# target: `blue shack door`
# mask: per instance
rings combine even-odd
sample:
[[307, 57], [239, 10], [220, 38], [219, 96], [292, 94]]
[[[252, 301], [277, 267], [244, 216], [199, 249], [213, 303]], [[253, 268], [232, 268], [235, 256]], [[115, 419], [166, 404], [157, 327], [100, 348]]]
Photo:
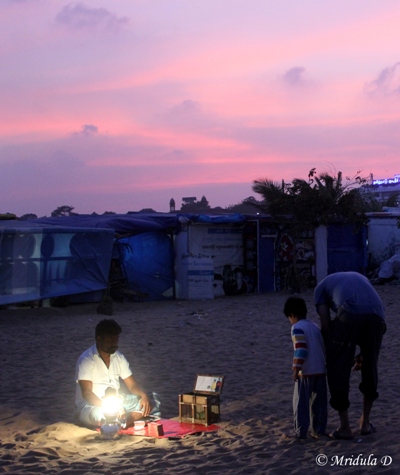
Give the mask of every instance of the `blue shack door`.
[[352, 225], [338, 225], [329, 225], [327, 229], [328, 233], [327, 243], [328, 263], [328, 274], [344, 271], [353, 271], [365, 274], [367, 263], [367, 249], [366, 228], [365, 226], [356, 231]]
[[258, 288], [259, 292], [270, 292], [275, 290], [275, 238], [268, 236], [263, 236], [261, 232], [259, 238], [258, 257], [259, 261], [258, 274], [259, 280], [258, 284]]
[[275, 290], [275, 235], [269, 224], [257, 220], [248, 220], [243, 229], [244, 270], [249, 292], [269, 292]]

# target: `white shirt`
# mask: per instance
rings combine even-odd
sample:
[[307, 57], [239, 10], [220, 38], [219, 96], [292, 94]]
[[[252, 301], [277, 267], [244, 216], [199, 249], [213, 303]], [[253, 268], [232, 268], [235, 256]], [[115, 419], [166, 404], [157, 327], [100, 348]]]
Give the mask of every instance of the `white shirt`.
[[75, 375], [76, 385], [75, 406], [88, 403], [84, 399], [78, 381], [83, 380], [92, 381], [93, 386], [92, 390], [94, 394], [100, 398], [103, 398], [108, 387], [112, 387], [118, 391], [120, 387], [120, 378], [123, 380], [132, 375], [128, 361], [123, 354], [118, 351], [110, 355], [110, 364], [108, 368], [99, 354], [95, 343], [94, 345], [83, 353], [77, 361]]

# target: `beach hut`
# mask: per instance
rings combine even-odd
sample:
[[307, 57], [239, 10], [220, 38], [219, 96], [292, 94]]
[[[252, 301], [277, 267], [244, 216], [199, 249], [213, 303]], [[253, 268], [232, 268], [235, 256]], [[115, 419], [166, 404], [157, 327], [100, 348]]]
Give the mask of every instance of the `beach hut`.
[[367, 226], [356, 227], [352, 225], [339, 223], [335, 223], [328, 226], [321, 226], [316, 229], [315, 234], [316, 258], [316, 269], [315, 273], [317, 283], [321, 281], [325, 276], [336, 272], [345, 271], [354, 271], [365, 275], [368, 263], [368, 255]]
[[228, 294], [238, 294], [245, 290], [246, 282], [243, 278], [240, 280], [243, 270], [243, 246], [242, 237], [245, 218], [240, 215], [206, 215], [184, 214], [179, 217], [181, 227], [175, 239], [175, 264], [176, 286], [176, 297], [183, 299], [208, 299]]
[[[365, 226], [357, 228], [351, 225], [336, 223], [303, 231], [294, 238], [289, 217], [274, 218], [267, 215], [261, 215], [256, 217], [248, 217], [247, 231], [248, 235], [245, 240], [246, 254], [251, 254], [248, 250], [253, 248], [254, 266], [257, 270], [256, 274], [257, 282], [256, 288], [258, 292], [263, 292], [286, 289], [296, 291], [306, 288], [312, 288], [327, 275], [339, 271], [355, 271], [365, 274], [367, 266], [367, 230]], [[253, 231], [249, 233], [250, 225], [254, 226]], [[249, 238], [252, 233], [254, 244]]]
[[179, 223], [176, 215], [167, 213], [127, 213], [129, 214], [89, 215], [78, 215], [69, 217], [47, 218], [41, 218], [33, 221], [45, 225], [77, 227], [82, 226], [93, 229], [103, 228], [114, 232], [114, 246], [111, 260], [110, 291], [116, 299], [151, 300], [174, 298], [174, 234], [178, 231]]
[[57, 297], [82, 293], [101, 291], [107, 287], [110, 262], [114, 236], [112, 231], [105, 229], [78, 228], [46, 226], [33, 223], [14, 221], [0, 221], [0, 305], [6, 305], [47, 299]]
[[400, 253], [400, 229], [398, 225], [400, 217], [400, 211], [398, 208], [380, 212], [368, 213], [369, 222], [368, 225], [368, 244], [369, 266], [373, 269], [377, 268], [385, 261], [389, 259], [393, 256]]

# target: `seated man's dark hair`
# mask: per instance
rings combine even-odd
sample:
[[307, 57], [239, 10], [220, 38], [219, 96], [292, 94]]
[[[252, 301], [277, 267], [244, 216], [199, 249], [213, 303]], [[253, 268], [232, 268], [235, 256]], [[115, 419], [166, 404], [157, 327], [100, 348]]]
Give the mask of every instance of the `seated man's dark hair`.
[[118, 335], [122, 332], [122, 328], [120, 326], [115, 320], [111, 319], [107, 319], [100, 321], [97, 325], [95, 331], [95, 337], [100, 336], [102, 337], [106, 335]]
[[298, 318], [301, 319], [305, 319], [307, 314], [307, 309], [305, 301], [302, 298], [298, 297], [289, 297], [286, 302], [284, 308], [284, 313], [286, 317], [293, 314], [294, 315]]

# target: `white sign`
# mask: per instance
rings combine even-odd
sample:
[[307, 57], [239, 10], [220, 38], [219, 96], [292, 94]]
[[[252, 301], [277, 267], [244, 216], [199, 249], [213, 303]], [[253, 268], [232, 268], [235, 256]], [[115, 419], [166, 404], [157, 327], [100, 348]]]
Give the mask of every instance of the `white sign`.
[[374, 185], [378, 185], [395, 184], [400, 183], [400, 174], [396, 174], [395, 176], [394, 174], [394, 178], [389, 178], [383, 179], [373, 180], [372, 184]]

